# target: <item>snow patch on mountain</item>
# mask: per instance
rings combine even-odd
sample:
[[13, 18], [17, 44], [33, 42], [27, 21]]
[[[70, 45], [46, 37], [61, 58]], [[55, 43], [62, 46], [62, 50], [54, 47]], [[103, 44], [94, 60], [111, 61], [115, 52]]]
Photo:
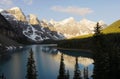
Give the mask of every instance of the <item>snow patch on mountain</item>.
[[39, 25], [39, 21], [36, 15], [32, 14], [31, 15], [30, 13], [29, 18], [28, 20], [30, 24], [35, 25]]
[[[77, 36], [84, 35], [92, 33], [94, 33], [94, 29], [96, 26], [97, 22], [92, 21], [85, 19], [85, 18], [79, 21], [76, 21], [73, 17], [69, 17], [71, 18], [68, 18], [64, 20], [60, 21], [56, 21], [52, 19], [53, 20], [47, 21], [46, 20], [41, 22], [44, 22], [41, 24], [45, 27], [46, 27], [50, 28], [52, 31], [56, 31], [62, 34], [67, 38], [69, 38]], [[100, 20], [99, 23], [103, 28], [107, 26], [104, 22], [105, 21]]]
[[59, 22], [59, 23], [63, 25], [68, 23], [72, 23], [75, 22], [74, 18], [72, 17], [69, 18], [64, 20]]
[[7, 11], [17, 18], [18, 21], [22, 21], [26, 22], [26, 17], [23, 12], [21, 8], [17, 7], [14, 7], [8, 10]]
[[55, 40], [64, 39], [64, 36], [62, 34], [52, 31], [49, 30], [49, 28], [46, 28], [41, 26], [39, 21], [37, 17], [38, 16], [36, 16], [33, 14], [31, 14], [27, 17], [26, 17], [20, 8], [16, 7], [13, 8], [8, 10], [5, 10], [0, 13], [7, 19], [5, 20], [8, 20], [13, 27], [13, 28], [17, 30], [18, 28], [19, 30], [17, 31], [21, 32], [19, 33], [26, 37], [30, 40], [37, 42], [43, 42], [41, 41], [46, 40], [50, 39]]
[[96, 27], [96, 22], [91, 21], [86, 19], [82, 19], [80, 22], [80, 25], [83, 26], [84, 26], [91, 30], [91, 31], [94, 30], [95, 25]]
[[0, 9], [0, 12], [4, 11], [2, 10], [4, 9]]
[[31, 39], [35, 41], [43, 41], [43, 38], [39, 35], [36, 34], [37, 30], [36, 30], [31, 26], [29, 27], [25, 30], [23, 32], [24, 35]]
[[14, 7], [9, 10], [22, 10], [18, 7]]
[[13, 21], [11, 20], [17, 21], [17, 19], [11, 14], [5, 10], [4, 10], [0, 13], [9, 21]]
[[30, 39], [34, 41], [42, 41], [43, 39], [40, 35], [40, 33], [38, 33], [39, 31], [35, 29], [27, 22], [24, 23], [24, 22], [17, 21], [19, 20], [14, 17], [16, 16], [12, 16], [14, 15], [6, 11], [5, 11], [1, 13], [12, 25], [16, 25], [12, 28], [20, 29], [21, 28], [23, 29], [20, 31], [23, 31], [23, 35], [24, 35]]
[[[96, 26], [97, 22], [92, 21], [85, 19], [83, 19], [79, 21], [77, 21], [72, 17], [66, 19], [61, 21], [56, 21], [52, 19], [49, 21], [48, 21], [45, 19], [44, 19], [40, 21], [39, 20], [34, 14], [30, 14], [27, 18], [19, 7], [15, 7], [13, 8], [12, 8], [8, 10], [2, 11], [1, 13], [11, 24], [12, 25], [16, 27], [14, 28], [20, 29], [18, 28], [22, 28], [22, 33], [28, 38], [35, 41], [42, 41], [47, 39], [58, 40], [66, 38], [70, 38], [73, 37], [87, 34], [94, 33], [94, 27]], [[103, 28], [106, 27], [106, 23], [105, 25], [104, 21], [100, 20], [99, 23]]]

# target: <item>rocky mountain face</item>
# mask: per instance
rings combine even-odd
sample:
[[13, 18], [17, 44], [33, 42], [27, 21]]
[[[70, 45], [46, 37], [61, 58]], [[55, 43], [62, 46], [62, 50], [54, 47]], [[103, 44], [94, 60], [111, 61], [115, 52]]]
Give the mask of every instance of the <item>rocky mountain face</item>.
[[48, 27], [43, 27], [40, 23], [39, 19], [37, 18], [38, 17], [33, 14], [30, 14], [28, 18], [29, 23], [37, 30], [39, 31], [37, 32], [36, 33], [42, 36], [42, 38], [47, 40], [49, 39], [58, 40], [66, 38], [61, 34], [55, 31], [51, 31]]
[[[94, 33], [94, 27], [95, 27], [97, 22], [92, 21], [85, 19], [80, 20], [82, 21], [77, 21], [72, 17], [66, 19], [61, 21], [56, 21], [52, 19], [53, 20], [48, 21], [44, 19], [45, 20], [39, 20], [34, 14], [30, 14], [27, 18], [24, 13], [20, 8], [16, 7], [13, 8], [8, 10], [2, 10], [1, 8], [0, 12], [12, 26], [12, 27], [17, 34], [20, 38], [23, 38], [23, 42], [25, 37], [27, 41], [34, 42], [41, 42], [45, 40], [59, 40], [67, 38], [69, 38], [73, 37], [87, 34], [92, 33]], [[100, 25], [103, 27], [107, 26], [106, 25], [103, 21], [99, 21]]]
[[23, 31], [27, 29], [29, 27], [27, 22], [19, 21], [18, 21], [16, 17], [15, 19], [15, 16], [10, 13], [6, 10], [5, 10], [1, 12], [2, 16], [4, 16], [4, 17], [11, 25], [12, 26], [8, 28], [12, 28], [13, 30], [17, 35], [17, 37], [20, 37], [16, 40], [20, 42], [27, 41], [32, 41], [32, 40], [27, 38], [23, 33]]
[[38, 21], [37, 17], [32, 14], [28, 15], [30, 16], [28, 17], [27, 18], [20, 8], [16, 7], [13, 8], [8, 10], [5, 10], [1, 11], [1, 13], [9, 22], [12, 26], [12, 27], [17, 33], [20, 37], [26, 37], [27, 39], [27, 41], [40, 43], [41, 42], [44, 40], [49, 40], [47, 39], [52, 40], [64, 39], [64, 36], [61, 36], [63, 35], [57, 32], [50, 31], [49, 28], [46, 28], [42, 27], [39, 23], [39, 19]]
[[39, 19], [37, 18], [38, 17], [33, 14], [31, 14], [27, 17], [29, 17], [29, 23], [32, 25], [39, 25]]
[[0, 34], [3, 35], [4, 35], [12, 39], [18, 38], [16, 36], [16, 34], [10, 23], [4, 18], [5, 17], [0, 14]]
[[[52, 30], [56, 31], [63, 34], [66, 38], [70, 38], [73, 37], [87, 34], [92, 33], [94, 33], [94, 27], [95, 27], [97, 22], [92, 21], [85, 19], [80, 20], [82, 21], [76, 21], [73, 17], [69, 17], [71, 18], [68, 18], [64, 20], [60, 21], [56, 21], [52, 19], [53, 20], [48, 21], [44, 20], [41, 21], [41, 25], [45, 27], [47, 27]], [[99, 23], [103, 28], [107, 26], [102, 20], [100, 21], [99, 22]]]
[[[4, 15], [3, 17], [0, 13], [0, 52], [1, 50], [0, 55], [4, 53], [1, 53], [6, 50], [15, 49], [17, 47], [21, 47], [21, 44], [20, 44], [16, 42], [19, 38], [20, 39], [17, 34], [14, 30], [11, 25], [4, 17]], [[16, 41], [15, 42], [15, 40], [16, 40]]]
[[13, 15], [14, 15], [17, 20], [20, 21], [26, 22], [26, 20], [27, 22], [26, 17], [20, 8], [16, 7], [12, 8], [8, 10], [7, 11]]

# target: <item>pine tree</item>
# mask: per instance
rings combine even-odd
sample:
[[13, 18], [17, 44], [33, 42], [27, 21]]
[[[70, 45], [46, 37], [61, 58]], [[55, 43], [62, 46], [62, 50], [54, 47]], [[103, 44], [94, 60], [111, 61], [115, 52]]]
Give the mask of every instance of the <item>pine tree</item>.
[[89, 79], [88, 76], [88, 67], [84, 68], [84, 79]]
[[94, 29], [94, 33], [95, 31], [93, 38], [94, 38], [93, 42], [96, 44], [95, 47], [97, 44], [98, 47], [96, 48], [100, 49], [101, 45], [105, 45], [104, 41], [105, 42], [104, 40], [106, 39], [103, 37], [103, 33], [101, 31], [101, 27], [97, 21], [96, 27]]
[[70, 75], [69, 74], [69, 70], [67, 70], [66, 79], [69, 79]]
[[78, 57], [76, 57], [76, 61], [75, 68], [74, 75], [73, 79], [82, 79], [81, 76], [81, 71], [79, 69], [78, 61]]
[[65, 67], [63, 54], [61, 54], [61, 58], [60, 65], [59, 74], [57, 79], [69, 79], [69, 72], [68, 70], [66, 74], [66, 72]]
[[33, 52], [31, 48], [30, 53], [30, 54], [28, 58], [27, 67], [27, 72], [26, 79], [37, 79], [37, 73], [35, 63], [33, 56]]
[[95, 30], [94, 29], [95, 35], [97, 35], [101, 34], [101, 27], [97, 21], [96, 27], [94, 28]]

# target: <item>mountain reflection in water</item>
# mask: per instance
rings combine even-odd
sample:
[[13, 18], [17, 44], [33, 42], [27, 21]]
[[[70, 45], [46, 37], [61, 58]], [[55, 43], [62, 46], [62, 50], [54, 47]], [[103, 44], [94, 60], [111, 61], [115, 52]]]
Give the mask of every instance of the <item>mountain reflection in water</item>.
[[[26, 73], [27, 66], [26, 68], [27, 62], [27, 57], [28, 59], [30, 49], [32, 48], [34, 55], [35, 62], [38, 76], [38, 79], [57, 79], [60, 74], [60, 69], [61, 55], [63, 55], [64, 63], [66, 72], [64, 73], [67, 74], [69, 73], [69, 79], [73, 79], [75, 75], [76, 58], [77, 58], [77, 64], [78, 62], [77, 66], [80, 71], [80, 77], [84, 78], [86, 76], [83, 74], [87, 73], [86, 74], [88, 73], [88, 75], [85, 75], [89, 77], [89, 79], [93, 79], [91, 77], [93, 74], [93, 67], [94, 67], [92, 63], [95, 61], [89, 57], [81, 56], [77, 57], [75, 55], [65, 54], [65, 52], [64, 51], [60, 51], [56, 49], [55, 50], [52, 46], [48, 46], [32, 45], [34, 46], [29, 46], [29, 48], [23, 51], [24, 50], [20, 51], [21, 50], [17, 51], [17, 50], [10, 54], [12, 55], [8, 56], [10, 58], [8, 59], [7, 57], [0, 59], [0, 76], [3, 72], [6, 79], [25, 79]], [[68, 51], [71, 53], [74, 53], [72, 52]], [[2, 64], [1, 62], [2, 60]]]
[[[90, 79], [93, 77], [91, 77], [93, 74], [93, 62], [94, 62], [92, 58], [92, 55], [91, 54], [87, 52], [75, 51], [58, 50], [54, 49], [51, 47], [46, 47], [41, 50], [45, 51], [49, 51], [48, 50], [50, 51], [46, 53], [50, 53], [56, 55], [54, 56], [53, 57], [56, 62], [62, 62], [60, 60], [63, 54], [64, 63], [66, 70], [64, 73], [66, 72], [66, 75], [68, 71], [70, 68], [70, 75], [69, 73], [70, 79], [73, 79], [74, 74], [75, 70], [76, 59], [77, 57], [77, 61], [80, 71], [80, 75], [81, 73], [80, 77], [84, 79], [87, 79], [85, 75], [87, 69], [88, 74], [88, 78]], [[60, 78], [57, 79], [64, 79], [64, 77]], [[67, 79], [66, 77], [65, 79]], [[52, 52], [54, 53], [51, 53]]]

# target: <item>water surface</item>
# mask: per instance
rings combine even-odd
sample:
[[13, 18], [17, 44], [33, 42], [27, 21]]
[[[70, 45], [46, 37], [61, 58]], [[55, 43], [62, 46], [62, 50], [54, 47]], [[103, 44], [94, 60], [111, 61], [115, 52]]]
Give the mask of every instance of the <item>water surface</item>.
[[60, 51], [56, 49], [51, 46], [44, 46], [39, 45], [35, 45], [27, 47], [27, 49], [13, 51], [8, 53], [10, 53], [10, 54], [1, 59], [0, 60], [0, 74], [4, 73], [4, 74], [6, 78], [7, 79], [25, 79], [27, 66], [26, 67], [30, 49], [32, 48], [34, 55], [35, 62], [38, 76], [38, 79], [57, 79], [57, 77], [59, 74], [60, 63], [61, 57], [61, 53], [63, 53], [64, 59], [65, 69], [68, 70], [69, 70], [70, 74], [70, 79], [73, 79], [75, 67], [76, 59], [77, 56], [78, 58], [78, 62], [79, 68], [81, 72], [81, 77], [85, 76], [84, 75], [83, 72], [84, 68], [87, 68], [88, 66], [88, 75], [90, 79], [92, 79], [91, 77], [93, 73], [93, 67], [94, 67], [92, 63], [93, 63], [93, 60], [91, 59], [91, 55], [87, 54], [84, 55], [84, 52], [79, 51], [81, 52], [66, 51], [60, 50]]

